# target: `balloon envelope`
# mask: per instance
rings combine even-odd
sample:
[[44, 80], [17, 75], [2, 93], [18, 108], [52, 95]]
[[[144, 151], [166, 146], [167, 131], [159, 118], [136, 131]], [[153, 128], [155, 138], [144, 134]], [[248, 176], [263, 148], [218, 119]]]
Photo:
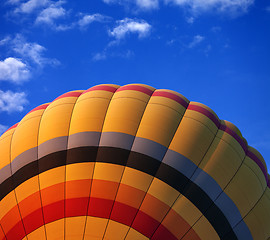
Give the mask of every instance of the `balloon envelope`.
[[254, 148], [248, 146], [237, 127], [229, 122], [222, 120], [209, 108], [201, 103], [191, 102], [179, 93], [169, 90], [157, 89], [141, 84], [134, 84], [122, 86], [107, 84], [95, 86], [85, 91], [75, 91], [64, 94], [50, 103], [41, 105], [30, 112], [18, 123], [5, 132], [0, 139], [0, 240], [35, 239], [118, 239], [136, 240], [152, 239], [156, 240], [243, 239], [267, 239], [270, 235], [270, 201], [269, 178], [263, 158]]

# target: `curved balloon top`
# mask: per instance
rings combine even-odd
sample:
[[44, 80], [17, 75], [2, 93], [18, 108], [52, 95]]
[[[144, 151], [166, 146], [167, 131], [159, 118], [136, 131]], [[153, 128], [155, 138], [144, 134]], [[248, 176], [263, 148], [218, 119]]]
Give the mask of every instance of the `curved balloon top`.
[[220, 120], [213, 110], [201, 103], [191, 102], [179, 93], [170, 90], [158, 89], [142, 84], [132, 84], [120, 87], [111, 83], [92, 87], [87, 90], [72, 91], [61, 95], [52, 102], [41, 105], [32, 110], [19, 122], [6, 131], [0, 138], [0, 240], [35, 239], [143, 239], [165, 240], [214, 239], [268, 239], [270, 235], [270, 182], [265, 161], [258, 151], [248, 145], [238, 128], [228, 121]]

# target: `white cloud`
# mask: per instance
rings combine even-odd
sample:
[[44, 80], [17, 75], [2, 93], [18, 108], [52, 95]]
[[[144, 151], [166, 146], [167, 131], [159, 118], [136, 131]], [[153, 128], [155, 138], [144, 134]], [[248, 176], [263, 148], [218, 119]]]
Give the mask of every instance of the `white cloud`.
[[93, 22], [102, 22], [107, 20], [111, 18], [108, 17], [97, 13], [95, 14], [89, 15], [85, 15], [78, 21], [78, 25], [82, 28], [86, 27], [87, 26]]
[[195, 13], [204, 12], [212, 10], [216, 10], [219, 12], [226, 12], [232, 14], [246, 12], [250, 6], [254, 3], [254, 0], [164, 0], [166, 4], [173, 4], [190, 9]]
[[9, 90], [5, 92], [1, 90], [0, 91], [0, 111], [4, 111], [9, 113], [19, 111], [19, 112], [23, 111], [24, 107], [28, 102], [28, 101], [26, 98], [26, 94], [23, 92], [15, 92], [9, 91]]
[[8, 128], [8, 126], [0, 124], [0, 137]]
[[29, 70], [26, 64], [21, 61], [20, 59], [9, 57], [10, 58], [6, 58], [4, 61], [0, 61], [0, 80], [4, 80], [9, 81], [16, 83], [20, 83], [30, 78], [31, 75]]
[[137, 33], [139, 37], [140, 38], [144, 37], [148, 35], [151, 29], [151, 25], [146, 22], [143, 20], [135, 20], [127, 18], [124, 19], [117, 22], [117, 26], [111, 31], [110, 30], [109, 34], [114, 37], [118, 40], [125, 38], [126, 36], [127, 35], [131, 33]]
[[[48, 5], [50, 1], [46, 0], [30, 0], [20, 4], [15, 10], [15, 12], [28, 13], [28, 14], [31, 13], [36, 10], [40, 8], [44, 7]], [[13, 4], [19, 3], [19, 1], [13, 0], [8, 1], [11, 2]]]
[[8, 44], [11, 39], [9, 36], [5, 37], [4, 39], [0, 40], [0, 46]]
[[197, 45], [205, 39], [205, 37], [200, 35], [195, 35], [197, 36], [194, 36], [193, 40], [189, 43], [188, 47], [191, 48], [195, 47]]
[[125, 0], [103, 0], [104, 3], [110, 4], [115, 3], [113, 4], [118, 4], [126, 6], [131, 5], [135, 5], [138, 9], [142, 10], [146, 10], [157, 9], [159, 6], [159, 0]]
[[65, 2], [62, 1], [58, 1], [49, 5], [49, 6], [41, 11], [37, 17], [35, 22], [37, 23], [35, 24], [44, 24], [53, 25], [55, 20], [62, 17], [66, 16], [67, 12], [61, 5]]
[[123, 58], [128, 59], [132, 57], [133, 55], [134, 57], [134, 52], [130, 50], [125, 51], [121, 52], [117, 51], [118, 52], [107, 51], [110, 49], [108, 48], [103, 51], [104, 52], [97, 53], [93, 56], [92, 60], [95, 61], [99, 61], [104, 60], [110, 57], [116, 58], [115, 57], [119, 58]]
[[97, 53], [93, 56], [92, 60], [95, 61], [105, 60], [107, 57], [106, 53], [104, 52], [100, 53]]
[[136, 0], [136, 3], [138, 7], [145, 9], [154, 9], [158, 8], [159, 5], [159, 1], [157, 0]]
[[26, 41], [21, 35], [17, 35], [12, 41], [12, 47], [13, 51], [21, 56], [21, 57], [26, 58], [31, 61], [40, 66], [43, 66], [47, 64], [52, 65], [58, 65], [59, 61], [55, 59], [46, 58], [42, 56], [44, 51], [46, 51], [46, 48], [34, 42], [26, 42]]
[[194, 23], [195, 19], [194, 17], [189, 17], [187, 18], [186, 19], [187, 23], [192, 24]]
[[16, 4], [17, 4], [21, 1], [19, 0], [8, 0], [7, 3], [9, 4], [13, 4], [11, 5]]

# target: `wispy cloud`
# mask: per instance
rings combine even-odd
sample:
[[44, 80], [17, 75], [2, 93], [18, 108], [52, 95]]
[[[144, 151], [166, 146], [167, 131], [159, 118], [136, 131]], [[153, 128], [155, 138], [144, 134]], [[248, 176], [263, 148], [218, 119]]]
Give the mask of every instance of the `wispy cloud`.
[[72, 10], [67, 10], [63, 5], [67, 2], [64, 0], [53, 1], [51, 0], [29, 0], [23, 3], [19, 0], [9, 0], [8, 3], [16, 6], [12, 13], [17, 15], [18, 14], [23, 17], [27, 16], [31, 16], [31, 18], [34, 18], [34, 22], [35, 26], [45, 26], [50, 28], [56, 31], [65, 31], [70, 30], [75, 28], [79, 28], [82, 30], [86, 29], [91, 23], [96, 22], [106, 22], [112, 19], [107, 16], [97, 13], [92, 14], [80, 13], [76, 13], [72, 15]]
[[246, 12], [250, 6], [254, 3], [255, 0], [103, 0], [104, 3], [111, 4], [119, 4], [133, 9], [134, 7], [140, 10], [147, 10], [158, 9], [161, 4], [169, 5], [174, 6], [178, 6], [186, 9], [194, 14], [197, 14], [214, 10], [220, 13], [224, 13], [233, 14], [233, 15]]
[[38, 24], [43, 24], [54, 25], [54, 21], [67, 15], [67, 13], [66, 9], [62, 7], [62, 4], [66, 3], [63, 1], [57, 1], [59, 2], [52, 3], [47, 7], [40, 12], [36, 19], [35, 23]]
[[0, 46], [7, 45], [11, 39], [11, 37], [9, 36], [7, 36], [1, 40], [0, 41]]
[[136, 20], [128, 18], [125, 18], [125, 19], [117, 21], [117, 26], [110, 31], [109, 30], [109, 34], [113, 37], [118, 40], [123, 39], [129, 34], [133, 33], [134, 34], [138, 34], [139, 38], [141, 38], [146, 37], [149, 33], [151, 29], [151, 25], [146, 22], [147, 21], [141, 20]]
[[61, 63], [56, 59], [44, 57], [44, 53], [46, 50], [46, 48], [39, 44], [34, 42], [27, 42], [25, 38], [22, 35], [18, 34], [13, 38], [10, 36], [5, 37], [4, 39], [0, 40], [0, 47], [6, 46], [11, 57], [6, 57], [4, 60], [0, 61], [0, 80], [4, 81], [8, 81], [19, 84], [31, 78], [33, 72], [35, 72], [35, 69], [41, 69], [48, 65], [55, 66]]
[[8, 128], [8, 126], [1, 124], [0, 125], [0, 137]]
[[159, 6], [159, 0], [125, 0], [104, 0], [102, 1], [108, 4], [118, 4], [126, 6], [132, 5], [136, 7], [137, 9], [142, 10], [148, 10], [157, 9]]
[[22, 92], [13, 92], [9, 90], [8, 91], [4, 91], [0, 90], [0, 112], [6, 112], [10, 113], [18, 111], [20, 112], [24, 110], [24, 107], [27, 103], [28, 105], [28, 100], [26, 98], [26, 93]]
[[195, 35], [197, 36], [194, 36], [193, 40], [188, 44], [188, 48], [192, 48], [196, 46], [200, 43], [205, 39], [205, 37], [200, 35]]
[[23, 58], [29, 60], [34, 63], [42, 67], [46, 65], [58, 65], [59, 61], [58, 60], [44, 57], [43, 55], [46, 50], [46, 48], [39, 44], [34, 42], [27, 42], [23, 36], [18, 34], [11, 42], [11, 46], [13, 51], [18, 54]]
[[194, 17], [189, 17], [187, 18], [186, 19], [187, 23], [192, 24], [194, 23], [195, 19]]
[[4, 61], [0, 61], [0, 81], [2, 80], [6, 81], [10, 81], [17, 84], [21, 83], [26, 80], [30, 78], [31, 75], [28, 66], [24, 63], [23, 63], [21, 59], [14, 58], [12, 57], [8, 57], [10, 58], [6, 58]]
[[96, 62], [97, 61], [105, 60], [110, 57], [117, 58], [123, 58], [128, 59], [134, 56], [134, 52], [130, 50], [119, 52], [118, 50], [117, 52], [111, 51], [113, 52], [109, 51], [108, 52], [109, 48], [106, 48], [103, 52], [97, 53], [93, 56], [92, 60]]
[[158, 8], [159, 4], [159, 1], [157, 0], [136, 0], [136, 2], [137, 6], [143, 9], [154, 9]]
[[102, 51], [104, 52], [94, 54], [94, 56], [92, 58], [93, 61], [97, 61], [104, 60], [107, 58], [107, 55], [105, 51]]
[[236, 14], [246, 12], [250, 6], [254, 3], [254, 0], [202, 0], [164, 0], [165, 4], [172, 4], [189, 9], [194, 13], [198, 13], [210, 11], [215, 10], [219, 12], [227, 13], [232, 14]]
[[44, 25], [49, 26], [54, 29], [57, 30], [61, 28], [63, 28], [63, 26], [59, 26], [55, 23], [58, 19], [63, 18], [64, 18], [68, 15], [69, 11], [68, 11], [62, 6], [67, 2], [64, 0], [53, 1], [51, 0], [30, 0], [22, 2], [22, 1], [13, 0], [9, 0], [8, 3], [14, 5], [15, 5], [15, 7], [12, 12], [9, 13], [11, 14], [15, 14], [15, 16], [18, 15], [23, 18], [28, 17], [34, 18], [36, 20], [32, 21], [37, 25]]
[[77, 23], [80, 28], [85, 28], [91, 24], [91, 23], [96, 22], [105, 22], [111, 20], [111, 18], [107, 16], [97, 13], [93, 14], [88, 14], [82, 15], [84, 16], [80, 19], [79, 19]]
[[29, 14], [35, 11], [36, 10], [46, 6], [51, 2], [48, 0], [29, 0], [25, 2], [21, 3], [21, 1], [14, 0], [10, 0], [9, 3], [14, 4], [19, 4], [18, 8], [17, 6], [14, 12], [17, 13], [25, 13]]

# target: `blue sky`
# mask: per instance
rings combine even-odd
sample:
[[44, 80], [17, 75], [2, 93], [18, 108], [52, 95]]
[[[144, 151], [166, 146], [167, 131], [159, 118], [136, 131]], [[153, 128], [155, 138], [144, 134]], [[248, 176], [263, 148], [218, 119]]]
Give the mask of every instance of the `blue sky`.
[[144, 83], [157, 88], [165, 88], [177, 91], [192, 101], [202, 102], [214, 110], [220, 118], [232, 122], [239, 128], [249, 144], [261, 152], [270, 168], [270, 132], [269, 128], [270, 116], [270, 2], [265, 0], [130, 0], [93, 0], [89, 1], [51, 0], [3, 0], [0, 4], [0, 133], [15, 124], [31, 109], [43, 103], [51, 101], [58, 96], [68, 91], [87, 88], [102, 83], [112, 83], [123, 85], [130, 83]]

